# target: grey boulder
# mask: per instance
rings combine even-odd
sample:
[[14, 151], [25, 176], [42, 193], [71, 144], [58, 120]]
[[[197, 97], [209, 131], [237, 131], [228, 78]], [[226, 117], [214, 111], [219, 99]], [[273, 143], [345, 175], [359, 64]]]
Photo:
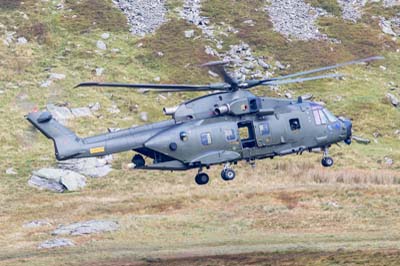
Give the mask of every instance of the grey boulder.
[[35, 187], [40, 189], [43, 190], [49, 190], [55, 192], [61, 193], [65, 191], [67, 189], [63, 185], [56, 181], [47, 179], [34, 175], [32, 175], [29, 180], [28, 183], [31, 187]]
[[186, 38], [192, 38], [194, 35], [194, 30], [186, 30], [185, 32], [184, 30], [184, 34]]
[[386, 95], [387, 99], [391, 102], [392, 105], [396, 107], [399, 106], [399, 99], [398, 101], [397, 97], [390, 93], [387, 93]]
[[38, 249], [46, 249], [64, 247], [71, 246], [75, 246], [74, 242], [68, 239], [50, 239], [52, 240], [48, 240], [39, 245]]
[[397, 34], [393, 31], [392, 27], [391, 22], [390, 20], [386, 20], [386, 19], [382, 17], [380, 18], [380, 22], [379, 24], [383, 33], [393, 36], [397, 36]]
[[89, 176], [94, 178], [103, 177], [109, 174], [112, 170], [112, 169], [110, 164], [112, 160], [112, 156], [111, 155], [100, 158], [92, 158], [72, 159], [58, 162], [58, 168], [74, 171], [84, 175]]
[[91, 117], [92, 115], [92, 113], [89, 107], [80, 107], [78, 108], [72, 108], [71, 110], [72, 114], [76, 117]]
[[72, 171], [68, 170], [59, 169], [51, 168], [44, 168], [37, 171], [34, 171], [28, 183], [30, 185], [42, 189], [50, 190], [56, 192], [64, 192], [65, 190], [72, 191], [77, 191], [85, 187], [86, 183], [86, 178], [82, 175]]
[[97, 48], [101, 50], [107, 50], [107, 46], [106, 45], [103, 41], [99, 40], [98, 40], [96, 44]]
[[101, 220], [88, 220], [90, 221], [83, 222], [79, 222], [67, 225], [62, 225], [58, 228], [51, 234], [56, 235], [84, 235], [96, 233], [106, 232], [110, 232], [118, 230], [119, 226], [117, 222], [113, 221]]
[[49, 221], [45, 220], [33, 220], [35, 221], [31, 221], [23, 224], [23, 228], [29, 228], [29, 229], [42, 227], [46, 226], [50, 226], [52, 224]]
[[20, 45], [24, 45], [28, 43], [27, 39], [24, 37], [19, 37], [17, 40], [17, 44]]
[[66, 124], [66, 123], [69, 119], [73, 119], [74, 117], [70, 109], [64, 106], [57, 106], [53, 104], [47, 104], [47, 109], [52, 115], [56, 120], [62, 124]]
[[66, 78], [66, 75], [65, 74], [57, 73], [50, 73], [49, 78], [51, 80], [62, 80]]

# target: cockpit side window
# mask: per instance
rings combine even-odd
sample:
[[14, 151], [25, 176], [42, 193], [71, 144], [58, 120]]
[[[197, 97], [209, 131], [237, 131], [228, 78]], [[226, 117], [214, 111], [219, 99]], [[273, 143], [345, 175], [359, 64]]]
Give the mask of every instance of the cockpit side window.
[[321, 120], [318, 110], [314, 110], [313, 113], [316, 125], [321, 125], [322, 121], [321, 123]]
[[328, 123], [328, 119], [322, 111], [321, 109], [319, 110], [318, 110], [321, 120], [322, 124], [326, 124]]
[[330, 122], [336, 122], [338, 120], [336, 116], [335, 116], [329, 111], [325, 108], [324, 107], [323, 111], [326, 116]]
[[312, 107], [314, 117], [316, 125], [323, 125], [328, 124], [328, 123], [337, 121], [337, 118], [325, 108], [320, 107], [322, 106], [317, 105]]

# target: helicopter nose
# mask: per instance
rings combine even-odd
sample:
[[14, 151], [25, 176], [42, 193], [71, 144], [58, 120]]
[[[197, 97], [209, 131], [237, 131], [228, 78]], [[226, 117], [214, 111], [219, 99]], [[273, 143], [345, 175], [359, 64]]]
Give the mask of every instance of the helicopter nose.
[[351, 144], [352, 128], [352, 122], [348, 119], [343, 119], [343, 122], [346, 128], [346, 140], [345, 138], [344, 142], [349, 145]]

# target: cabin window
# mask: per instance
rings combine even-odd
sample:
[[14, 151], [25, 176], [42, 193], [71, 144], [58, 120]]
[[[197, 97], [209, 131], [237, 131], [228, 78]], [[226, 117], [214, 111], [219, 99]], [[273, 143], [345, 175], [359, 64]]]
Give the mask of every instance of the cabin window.
[[263, 136], [269, 135], [270, 133], [269, 125], [268, 122], [264, 122], [260, 124], [259, 125], [260, 134]]
[[232, 129], [225, 129], [224, 131], [225, 135], [225, 139], [229, 142], [236, 141], [236, 135], [234, 130]]
[[301, 126], [300, 127], [300, 122], [298, 118], [293, 118], [295, 119], [290, 119], [289, 121], [291, 130], [293, 131], [300, 130]]
[[211, 133], [209, 132], [204, 132], [206, 133], [201, 133], [201, 135], [200, 136], [202, 145], [211, 145], [212, 143]]

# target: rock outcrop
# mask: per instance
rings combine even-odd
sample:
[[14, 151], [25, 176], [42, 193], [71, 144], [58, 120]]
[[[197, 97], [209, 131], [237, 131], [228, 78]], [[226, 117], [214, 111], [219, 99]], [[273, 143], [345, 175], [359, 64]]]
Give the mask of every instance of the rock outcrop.
[[58, 238], [54, 239], [48, 240], [40, 244], [38, 248], [41, 249], [59, 248], [62, 247], [75, 246], [75, 243], [72, 241], [68, 239], [62, 238]]
[[66, 125], [68, 121], [68, 120], [76, 118], [85, 117], [91, 117], [93, 116], [90, 108], [89, 107], [85, 107], [73, 108], [71, 109], [65, 106], [59, 106], [52, 104], [47, 104], [47, 110], [52, 114], [53, 118], [57, 120], [60, 124]]
[[151, 33], [158, 29], [166, 20], [166, 13], [165, 0], [113, 0], [116, 6], [121, 9], [126, 16], [130, 26], [130, 30], [134, 35], [143, 36], [146, 34]]
[[70, 235], [75, 236], [80, 235], [84, 235], [96, 233], [106, 232], [110, 232], [118, 230], [119, 226], [118, 222], [113, 221], [101, 220], [92, 220], [84, 222], [79, 222], [67, 225], [62, 225], [56, 229], [53, 233], [53, 235]]
[[315, 8], [301, 0], [269, 0], [270, 4], [266, 8], [273, 24], [274, 30], [289, 38], [293, 38], [301, 40], [327, 39], [327, 36], [319, 32], [315, 22], [319, 17], [328, 14], [325, 10], [319, 8]]
[[30, 186], [42, 189], [60, 193], [66, 191], [77, 191], [81, 189], [86, 186], [86, 178], [82, 175], [72, 171], [60, 169], [48, 168], [44, 168], [37, 171], [33, 171], [32, 175], [29, 180], [28, 183]]
[[58, 162], [58, 166], [59, 168], [76, 172], [86, 176], [89, 176], [94, 178], [103, 177], [110, 173], [112, 171], [111, 164], [112, 158], [112, 154], [104, 157], [75, 159], [72, 159]]

